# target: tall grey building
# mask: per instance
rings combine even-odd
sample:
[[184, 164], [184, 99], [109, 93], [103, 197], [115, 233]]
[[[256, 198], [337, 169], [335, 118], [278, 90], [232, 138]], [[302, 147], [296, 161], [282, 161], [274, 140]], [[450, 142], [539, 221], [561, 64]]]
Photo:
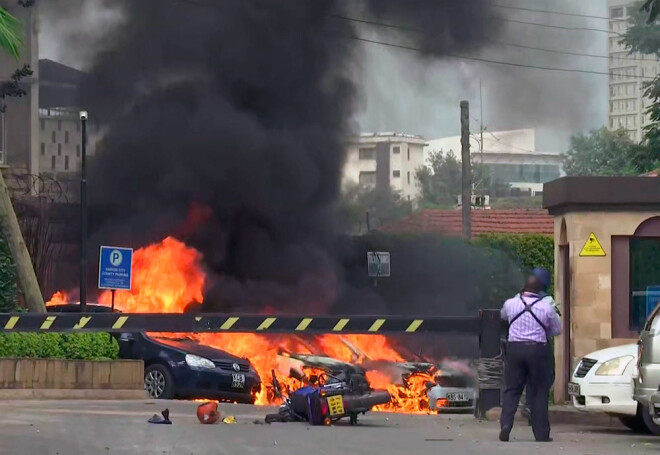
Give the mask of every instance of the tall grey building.
[[607, 47], [609, 60], [608, 66], [610, 75], [609, 92], [609, 101], [607, 127], [611, 130], [617, 130], [624, 127], [633, 141], [639, 141], [643, 140], [643, 129], [649, 122], [649, 117], [646, 113], [650, 102], [644, 95], [643, 83], [658, 75], [660, 68], [656, 56], [637, 54], [629, 54], [627, 48], [620, 43], [621, 35], [627, 30], [629, 17], [635, 13], [635, 9], [639, 7], [639, 2], [635, 0], [608, 0], [609, 31]]
[[0, 52], [0, 81], [4, 82], [8, 81], [16, 70], [26, 64], [30, 66], [33, 71], [33, 75], [20, 81], [27, 94], [22, 97], [9, 97], [5, 99], [5, 112], [0, 114], [0, 165], [8, 167], [13, 174], [39, 174], [39, 131], [38, 118], [39, 96], [38, 33], [37, 6], [25, 8], [13, 2], [8, 2], [7, 10], [22, 21], [25, 32], [25, 43], [18, 60], [4, 52]]

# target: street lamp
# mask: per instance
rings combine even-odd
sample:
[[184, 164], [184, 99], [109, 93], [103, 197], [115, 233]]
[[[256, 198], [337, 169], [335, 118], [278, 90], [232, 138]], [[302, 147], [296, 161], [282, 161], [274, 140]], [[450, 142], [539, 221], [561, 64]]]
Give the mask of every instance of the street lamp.
[[80, 193], [80, 230], [81, 234], [80, 243], [80, 282], [79, 286], [80, 300], [80, 312], [86, 312], [87, 276], [87, 192], [86, 169], [86, 154], [87, 134], [86, 127], [88, 116], [87, 111], [80, 111], [80, 116], [82, 136], [81, 151], [81, 170]]

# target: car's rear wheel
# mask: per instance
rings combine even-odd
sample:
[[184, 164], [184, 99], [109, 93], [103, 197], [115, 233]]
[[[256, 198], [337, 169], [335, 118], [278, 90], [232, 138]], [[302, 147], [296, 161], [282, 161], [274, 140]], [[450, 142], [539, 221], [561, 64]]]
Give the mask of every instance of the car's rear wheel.
[[660, 436], [660, 425], [656, 425], [653, 421], [651, 415], [647, 406], [639, 405], [638, 413], [641, 413], [641, 416], [646, 427], [653, 435]]
[[174, 386], [171, 374], [165, 366], [158, 364], [152, 364], [145, 369], [144, 386], [150, 397], [156, 399], [171, 399], [174, 395]]

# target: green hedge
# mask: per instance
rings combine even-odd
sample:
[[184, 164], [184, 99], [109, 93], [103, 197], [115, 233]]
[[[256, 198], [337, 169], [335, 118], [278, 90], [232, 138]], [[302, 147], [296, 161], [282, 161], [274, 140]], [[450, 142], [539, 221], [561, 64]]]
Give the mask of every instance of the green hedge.
[[113, 360], [117, 358], [119, 349], [116, 339], [106, 333], [87, 333], [71, 334], [49, 333], [9, 333], [0, 335], [0, 357], [25, 358], [51, 358], [85, 360]]
[[554, 240], [552, 236], [537, 234], [487, 234], [479, 236], [473, 240], [473, 244], [501, 251], [506, 254], [519, 265], [521, 271], [526, 273], [530, 270], [536, 267], [545, 267], [554, 278]]

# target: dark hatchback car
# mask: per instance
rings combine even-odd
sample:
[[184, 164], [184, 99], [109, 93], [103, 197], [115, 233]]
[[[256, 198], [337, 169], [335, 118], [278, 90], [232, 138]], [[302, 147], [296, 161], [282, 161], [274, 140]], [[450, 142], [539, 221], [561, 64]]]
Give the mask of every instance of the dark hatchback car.
[[[247, 359], [236, 357], [224, 351], [200, 344], [193, 340], [168, 338], [139, 332], [125, 332], [114, 335], [119, 345], [119, 357], [126, 359], [140, 359], [144, 361], [145, 373], [145, 388], [151, 397], [160, 399], [181, 398], [205, 398], [249, 403], [253, 403], [256, 392], [260, 391], [261, 383], [259, 375]], [[79, 312], [79, 304], [65, 304], [47, 307], [49, 312]], [[88, 312], [110, 312], [111, 308], [100, 305], [88, 304], [87, 308]]]

